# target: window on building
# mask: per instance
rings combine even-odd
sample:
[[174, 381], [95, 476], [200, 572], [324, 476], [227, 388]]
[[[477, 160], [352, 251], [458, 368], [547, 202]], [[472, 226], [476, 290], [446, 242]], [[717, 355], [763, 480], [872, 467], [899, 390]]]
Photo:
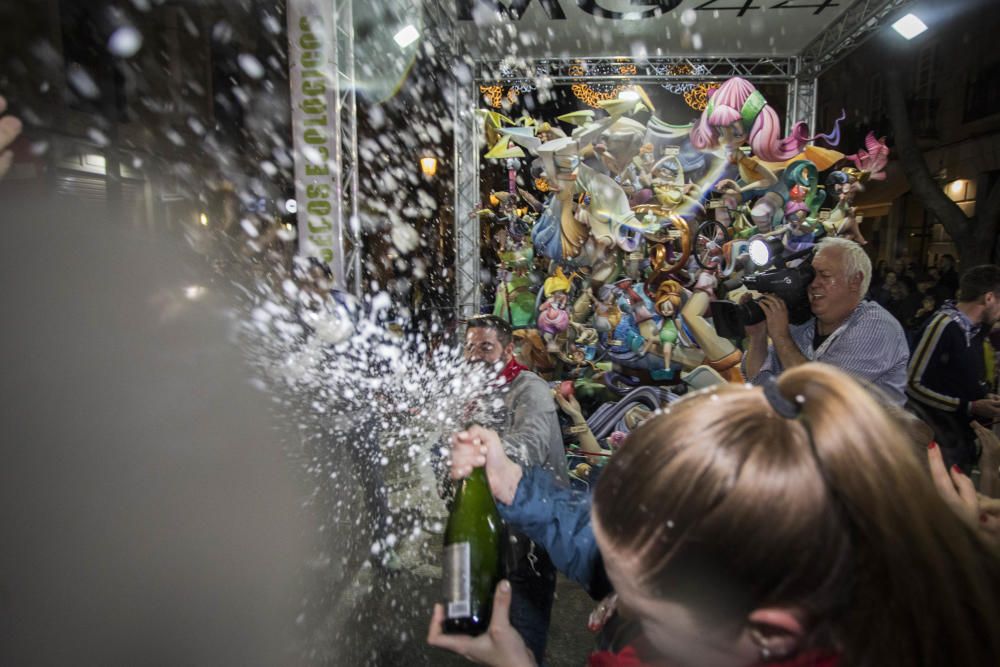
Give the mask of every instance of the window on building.
[[963, 121], [967, 123], [1000, 113], [1000, 62], [996, 62], [980, 68], [971, 74], [966, 85]]

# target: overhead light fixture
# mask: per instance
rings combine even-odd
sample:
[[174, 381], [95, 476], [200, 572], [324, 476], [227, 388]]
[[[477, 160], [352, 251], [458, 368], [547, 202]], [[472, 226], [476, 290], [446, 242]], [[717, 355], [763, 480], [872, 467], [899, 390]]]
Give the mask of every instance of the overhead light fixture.
[[908, 13], [891, 25], [894, 30], [907, 40], [911, 40], [927, 30], [927, 26], [922, 20], [912, 13]]
[[199, 221], [201, 225], [206, 226], [209, 224], [209, 220], [207, 214], [203, 212], [199, 214]]
[[437, 158], [432, 156], [425, 156], [420, 159], [420, 164], [422, 173], [429, 178], [434, 176], [436, 174], [437, 166]]
[[395, 34], [394, 40], [400, 48], [405, 48], [411, 44], [419, 38], [419, 31], [412, 25], [408, 25]]

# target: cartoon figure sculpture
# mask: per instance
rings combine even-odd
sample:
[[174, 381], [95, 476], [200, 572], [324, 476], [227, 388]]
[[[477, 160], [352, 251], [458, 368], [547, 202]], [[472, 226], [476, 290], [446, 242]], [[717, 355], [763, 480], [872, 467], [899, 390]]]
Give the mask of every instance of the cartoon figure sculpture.
[[888, 162], [889, 149], [885, 144], [885, 138], [877, 139], [873, 133], [869, 132], [865, 140], [865, 149], [860, 149], [856, 154], [847, 156], [847, 159], [854, 163], [855, 167], [846, 167], [831, 173], [828, 179], [828, 185], [833, 185], [832, 190], [837, 196], [837, 203], [825, 223], [829, 232], [855, 241], [863, 245], [867, 242], [860, 232], [860, 218], [854, 210], [853, 201], [857, 193], [864, 191], [864, 183], [871, 180], [877, 181], [886, 179], [884, 169]]
[[837, 203], [823, 223], [828, 234], [851, 239], [862, 245], [867, 244], [860, 231], [860, 220], [853, 206], [853, 200], [857, 193], [864, 190], [861, 180], [864, 174], [853, 167], [846, 167], [831, 173], [828, 179], [828, 185], [837, 199]]
[[526, 237], [525, 242], [517, 243], [505, 242], [499, 254], [501, 264], [500, 277], [494, 307], [494, 315], [503, 318], [516, 328], [532, 325], [534, 318], [535, 296], [532, 290], [532, 282], [529, 273], [534, 258], [530, 237]]
[[681, 309], [683, 289], [679, 282], [671, 280], [664, 280], [658, 287], [655, 300], [655, 307], [657, 312], [663, 319], [658, 336], [661, 347], [665, 371], [671, 371], [672, 351], [679, 338], [675, 317], [679, 315]]
[[622, 317], [621, 311], [617, 304], [618, 293], [615, 287], [611, 285], [602, 285], [598, 292], [598, 297], [594, 309], [594, 326], [599, 334], [607, 334], [614, 330], [620, 322]]
[[[652, 341], [658, 325], [654, 320], [654, 316], [639, 292], [633, 289], [633, 279], [624, 279], [615, 285], [627, 296], [629, 309], [635, 324], [639, 328], [639, 333], [647, 342]], [[648, 350], [648, 345], [643, 348], [642, 355]]]
[[802, 201], [791, 200], [785, 205], [785, 220], [786, 224], [782, 238], [785, 249], [790, 253], [798, 252], [805, 249], [813, 244], [815, 236], [812, 228], [808, 223], [809, 207]]
[[860, 172], [866, 175], [861, 178], [862, 182], [870, 180], [876, 181], [885, 180], [886, 176], [884, 170], [887, 164], [890, 150], [885, 144], [886, 138], [876, 139], [874, 132], [869, 132], [865, 139], [865, 149], [860, 149], [856, 154], [847, 156], [848, 160], [852, 161]]
[[637, 179], [643, 188], [650, 188], [652, 184], [653, 172], [653, 168], [656, 161], [655, 148], [652, 143], [644, 143], [640, 148], [639, 155], [634, 158], [632, 162], [632, 168], [634, 171]]
[[569, 325], [568, 296], [571, 285], [570, 280], [563, 274], [562, 267], [558, 267], [555, 274], [546, 279], [543, 286], [543, 292], [546, 299], [539, 308], [537, 326], [546, 342], [546, 348], [551, 353], [558, 353], [560, 348], [556, 338], [565, 332]]
[[757, 232], [750, 217], [749, 207], [742, 203], [742, 194], [737, 183], [730, 179], [726, 179], [716, 184], [714, 190], [721, 195], [714, 203], [712, 207], [715, 211], [715, 219], [730, 230], [734, 238], [747, 238]]
[[818, 167], [809, 160], [798, 160], [788, 165], [782, 176], [784, 183], [788, 190], [788, 200], [805, 204], [811, 216], [816, 214], [825, 195], [820, 189], [818, 183]]
[[594, 297], [592, 289], [589, 286], [581, 290], [575, 301], [572, 303], [571, 321], [580, 324], [588, 322], [594, 310]]
[[603, 131], [593, 145], [593, 149], [611, 176], [615, 177], [623, 175], [633, 162], [633, 159], [639, 156], [646, 132], [646, 126], [630, 118], [623, 118], [617, 120]]
[[705, 212], [700, 202], [691, 196], [697, 192], [697, 185], [686, 183], [683, 169], [678, 159], [673, 156], [666, 156], [655, 163], [652, 170], [653, 177], [652, 182], [654, 195], [659, 204], [670, 212], [676, 211], [682, 214], [686, 214], [697, 209], [699, 213]]
[[733, 77], [722, 84], [710, 97], [702, 116], [691, 130], [691, 142], [696, 149], [705, 150], [724, 147], [732, 163], [738, 168], [745, 183], [744, 191], [769, 187], [777, 182], [772, 173], [755, 171], [760, 163], [746, 162], [737, 150], [744, 145], [749, 146], [753, 156], [766, 162], [783, 162], [795, 157], [813, 140], [822, 138], [834, 143], [839, 139], [838, 125], [831, 134], [810, 136], [804, 122], [795, 123], [791, 135], [780, 138], [781, 122], [777, 114], [764, 97], [751, 83], [739, 77]]
[[784, 213], [783, 208], [784, 203], [780, 195], [775, 192], [768, 192], [757, 200], [750, 213], [752, 219], [757, 233], [765, 234], [769, 233], [775, 228], [781, 225]]
[[696, 272], [694, 285], [690, 288], [692, 292], [704, 292], [713, 301], [716, 296], [716, 290], [719, 284], [717, 268], [702, 268]]
[[719, 336], [713, 327], [702, 315], [708, 307], [709, 299], [705, 292], [695, 292], [681, 310], [681, 317], [692, 338], [704, 353], [703, 362], [731, 382], [742, 382], [739, 366], [743, 354], [732, 342]]

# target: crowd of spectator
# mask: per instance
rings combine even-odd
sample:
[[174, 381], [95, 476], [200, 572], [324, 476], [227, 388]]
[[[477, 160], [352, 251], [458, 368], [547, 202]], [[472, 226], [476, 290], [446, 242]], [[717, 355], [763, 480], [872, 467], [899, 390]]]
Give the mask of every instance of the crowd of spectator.
[[959, 282], [959, 275], [955, 267], [955, 257], [947, 253], [938, 260], [937, 265], [921, 268], [915, 263], [898, 259], [891, 263], [880, 259], [873, 273], [869, 294], [870, 298], [886, 309], [903, 327], [911, 348], [915, 345], [920, 333], [936, 310], [946, 301], [956, 299]]

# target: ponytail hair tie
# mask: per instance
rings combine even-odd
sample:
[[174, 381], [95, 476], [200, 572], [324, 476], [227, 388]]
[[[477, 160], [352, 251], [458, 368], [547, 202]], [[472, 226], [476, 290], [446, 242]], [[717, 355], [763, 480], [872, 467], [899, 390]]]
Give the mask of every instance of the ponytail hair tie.
[[799, 415], [802, 407], [797, 403], [787, 398], [780, 392], [777, 381], [772, 375], [767, 379], [763, 385], [764, 395], [768, 402], [778, 415], [786, 419], [796, 419]]

